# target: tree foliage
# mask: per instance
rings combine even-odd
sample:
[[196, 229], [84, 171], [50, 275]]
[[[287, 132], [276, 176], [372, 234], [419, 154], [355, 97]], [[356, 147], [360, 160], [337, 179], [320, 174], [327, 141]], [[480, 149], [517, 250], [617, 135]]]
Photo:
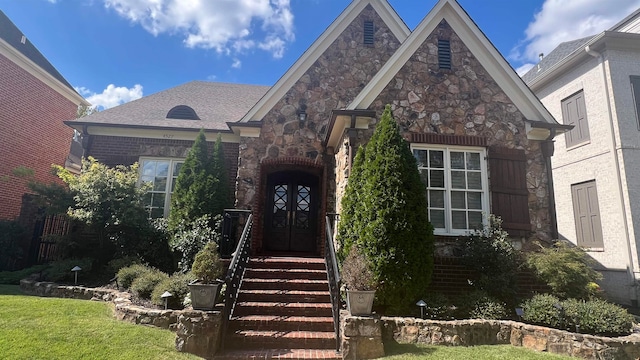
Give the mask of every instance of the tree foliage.
[[209, 161], [208, 169], [210, 174], [215, 180], [212, 185], [212, 190], [209, 195], [209, 207], [210, 215], [213, 217], [217, 215], [223, 215], [224, 209], [230, 207], [231, 205], [229, 189], [229, 177], [226, 165], [224, 150], [222, 142], [221, 135], [218, 135], [214, 147], [212, 156]]
[[344, 259], [351, 246], [357, 245], [371, 263], [375, 275], [381, 284], [376, 295], [378, 304], [385, 307], [391, 312], [402, 312], [411, 307], [420, 296], [424, 294], [430, 282], [433, 265], [433, 228], [428, 220], [426, 193], [417, 168], [416, 162], [407, 143], [400, 135], [398, 126], [391, 115], [390, 106], [387, 106], [370, 141], [366, 144], [366, 148], [358, 151], [342, 204], [343, 217], [339, 226], [340, 257]]

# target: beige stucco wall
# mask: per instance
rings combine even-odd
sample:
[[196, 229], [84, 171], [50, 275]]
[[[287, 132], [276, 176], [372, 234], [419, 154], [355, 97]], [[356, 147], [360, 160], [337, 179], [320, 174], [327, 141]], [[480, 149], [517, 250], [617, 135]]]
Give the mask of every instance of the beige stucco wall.
[[[561, 106], [562, 100], [583, 89], [590, 137], [589, 143], [567, 148], [564, 136], [556, 137], [555, 153], [552, 159], [559, 237], [577, 243], [571, 191], [571, 185], [592, 180], [596, 182], [603, 235], [604, 248], [588, 250], [588, 254], [598, 263], [597, 268], [603, 271], [604, 278], [602, 285], [610, 297], [619, 302], [628, 303], [636, 297], [632, 279], [627, 272], [630, 263], [628, 242], [624, 216], [632, 213], [630, 205], [639, 201], [640, 186], [625, 180], [625, 169], [636, 169], [640, 164], [640, 156], [633, 155], [640, 144], [629, 83], [629, 75], [634, 71], [640, 75], [640, 64], [618, 51], [609, 50], [604, 53], [608, 90], [605, 86], [600, 59], [590, 57], [541, 89], [534, 89], [543, 103], [559, 122], [563, 122]], [[640, 225], [640, 218], [627, 215], [627, 221], [633, 256], [632, 266], [637, 272], [638, 262], [633, 228]], [[623, 192], [621, 198], [616, 165], [616, 155], [619, 161], [622, 178]], [[607, 94], [616, 94], [611, 99], [612, 112], [610, 116]], [[634, 149], [621, 149], [620, 144], [630, 144]], [[612, 140], [612, 124], [613, 119], [613, 130], [616, 148]]]

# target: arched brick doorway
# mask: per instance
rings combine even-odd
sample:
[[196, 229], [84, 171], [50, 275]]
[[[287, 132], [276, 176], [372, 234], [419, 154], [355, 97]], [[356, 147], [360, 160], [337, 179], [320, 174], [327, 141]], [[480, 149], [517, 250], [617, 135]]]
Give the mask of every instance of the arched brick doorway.
[[283, 158], [264, 160], [261, 165], [259, 194], [256, 200], [256, 207], [258, 211], [254, 212], [254, 227], [252, 253], [257, 254], [276, 253], [282, 255], [301, 255], [318, 256], [323, 254], [324, 218], [326, 210], [326, 190], [325, 165], [308, 158], [287, 157]]

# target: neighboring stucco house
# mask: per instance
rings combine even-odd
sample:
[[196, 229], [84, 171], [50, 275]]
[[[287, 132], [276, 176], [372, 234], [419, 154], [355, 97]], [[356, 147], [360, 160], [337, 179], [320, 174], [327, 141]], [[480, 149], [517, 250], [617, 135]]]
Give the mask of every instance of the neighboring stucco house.
[[[483, 222], [483, 215], [493, 213], [503, 217], [505, 227], [513, 237], [525, 243], [537, 239], [548, 241], [554, 238], [554, 218], [550, 195], [550, 157], [553, 152], [553, 137], [568, 127], [559, 125], [455, 0], [441, 0], [412, 32], [385, 0], [355, 0], [272, 87], [194, 81], [66, 124], [84, 133], [85, 154], [111, 165], [140, 162], [142, 179], [155, 184], [148, 200], [151, 216], [167, 215], [170, 193], [178, 169], [200, 128], [205, 129], [209, 142], [222, 133], [235, 192], [235, 207], [254, 211], [252, 253], [258, 254], [272, 251], [315, 254], [324, 254], [325, 214], [337, 211], [348, 178], [351, 161], [358, 146], [368, 141], [386, 104], [391, 104], [394, 116], [415, 155], [428, 186], [430, 219], [443, 242], [469, 232]], [[433, 285], [455, 291], [467, 282], [465, 276], [443, 276]], [[436, 265], [447, 267], [446, 261]]]
[[575, 128], [556, 140], [556, 150], [553, 160], [553, 170], [559, 237], [587, 249], [589, 255], [598, 262], [597, 267], [604, 274], [603, 287], [609, 296], [620, 302], [637, 306], [640, 271], [638, 260], [640, 232], [640, 133], [640, 9], [608, 30], [594, 36], [562, 43], [522, 77], [554, 116], [565, 124], [572, 124]]
[[16, 219], [20, 213], [23, 193], [28, 192], [25, 180], [14, 177], [12, 170], [21, 166], [34, 170], [35, 180], [47, 183], [58, 180], [50, 171], [52, 164], [64, 165], [68, 155], [74, 130], [64, 125], [63, 121], [74, 118], [79, 105], [89, 105], [4, 13], [0, 11], [0, 152], [2, 158], [0, 162], [0, 219]]

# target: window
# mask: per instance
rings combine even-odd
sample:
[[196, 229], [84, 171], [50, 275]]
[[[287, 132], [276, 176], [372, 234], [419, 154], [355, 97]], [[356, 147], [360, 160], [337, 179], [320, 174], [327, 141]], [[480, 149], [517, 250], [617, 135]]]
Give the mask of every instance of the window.
[[168, 216], [170, 204], [171, 196], [175, 187], [175, 182], [184, 161], [183, 159], [168, 159], [148, 158], [140, 160], [141, 182], [150, 184], [149, 190], [144, 198], [145, 205], [148, 210], [150, 218], [158, 218]]
[[166, 118], [171, 119], [194, 120], [200, 120], [194, 109], [188, 106], [184, 105], [178, 105], [169, 110], [167, 114]]
[[599, 211], [598, 198], [595, 180], [572, 185], [571, 189], [576, 230], [577, 240], [577, 245], [588, 248], [603, 248], [603, 243], [601, 221]]
[[565, 134], [566, 146], [568, 148], [585, 143], [589, 142], [590, 138], [589, 133], [587, 118], [585, 103], [583, 91], [579, 91], [579, 92], [563, 100], [562, 101], [562, 115], [564, 124], [570, 125], [574, 125], [573, 129]]
[[446, 40], [438, 39], [438, 61], [440, 69], [451, 69], [451, 53], [450, 40]]
[[640, 76], [630, 76], [630, 80], [631, 84], [632, 94], [634, 101], [636, 117], [636, 121], [638, 129], [639, 131], [640, 129]]
[[484, 148], [422, 146], [413, 144], [413, 153], [417, 161], [421, 177], [427, 188], [428, 212], [430, 221], [434, 227], [436, 234], [462, 235], [483, 225], [483, 213], [488, 213], [488, 200], [487, 173]]

